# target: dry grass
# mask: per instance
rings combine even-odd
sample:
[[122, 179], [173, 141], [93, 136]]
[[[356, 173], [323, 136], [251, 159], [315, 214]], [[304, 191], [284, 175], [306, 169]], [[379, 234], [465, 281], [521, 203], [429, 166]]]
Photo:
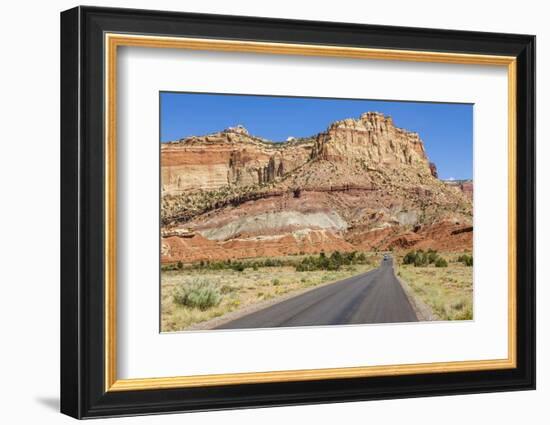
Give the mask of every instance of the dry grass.
[[[241, 272], [233, 270], [198, 270], [188, 269], [173, 271], [161, 271], [161, 331], [166, 332], [184, 330], [191, 325], [211, 319], [253, 304], [322, 284], [340, 280], [367, 271], [377, 266], [366, 264], [362, 265], [344, 266], [339, 271], [326, 271], [322, 270], [303, 272], [297, 272], [293, 266], [269, 267], [261, 267], [256, 270], [248, 268]], [[206, 281], [217, 288], [222, 297], [221, 302], [217, 305], [205, 310], [190, 307], [176, 303], [174, 299], [174, 294], [181, 285], [191, 285], [198, 279]], [[378, 260], [372, 260], [370, 264], [378, 264]]]
[[400, 258], [396, 262], [399, 276], [406, 281], [413, 291], [415, 295], [431, 308], [433, 312], [442, 320], [473, 320], [473, 268], [456, 261], [459, 254], [451, 253], [438, 253], [448, 261], [448, 267], [437, 268], [432, 265], [425, 267], [416, 267], [412, 265], [403, 265]]

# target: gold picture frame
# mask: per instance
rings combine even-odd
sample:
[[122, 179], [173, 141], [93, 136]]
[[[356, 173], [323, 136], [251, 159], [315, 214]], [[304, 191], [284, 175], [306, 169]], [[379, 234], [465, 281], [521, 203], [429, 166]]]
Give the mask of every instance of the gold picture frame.
[[[105, 327], [106, 342], [105, 357], [105, 391], [125, 391], [276, 382], [419, 374], [424, 373], [459, 372], [516, 368], [516, 277], [515, 273], [516, 245], [516, 175], [516, 137], [515, 128], [516, 106], [516, 58], [511, 56], [500, 56], [420, 51], [323, 46], [301, 44], [292, 44], [150, 36], [106, 33], [105, 38], [105, 70], [107, 83], [105, 87], [106, 115], [105, 147], [107, 168], [105, 192], [106, 213], [105, 254], [106, 273], [105, 278]], [[508, 358], [504, 359], [356, 367], [316, 369], [171, 377], [165, 378], [117, 379], [116, 370], [116, 165], [116, 132], [117, 52], [119, 47], [142, 47], [293, 55], [338, 57], [362, 60], [390, 60], [409, 62], [423, 62], [495, 66], [506, 67], [508, 75], [508, 200], [509, 204], [508, 217]]]

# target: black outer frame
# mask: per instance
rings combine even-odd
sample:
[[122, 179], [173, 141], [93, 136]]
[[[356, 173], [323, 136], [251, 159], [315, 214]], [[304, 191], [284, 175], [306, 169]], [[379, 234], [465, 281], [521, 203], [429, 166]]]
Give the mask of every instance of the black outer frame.
[[[535, 389], [535, 36], [366, 25], [124, 9], [78, 7], [61, 13], [61, 412], [77, 418], [83, 418], [268, 406], [305, 404]], [[517, 56], [517, 369], [504, 370], [340, 379], [298, 382], [250, 384], [196, 388], [115, 392], [104, 391], [104, 148], [104, 53], [103, 36], [105, 32], [112, 32], [360, 47]]]

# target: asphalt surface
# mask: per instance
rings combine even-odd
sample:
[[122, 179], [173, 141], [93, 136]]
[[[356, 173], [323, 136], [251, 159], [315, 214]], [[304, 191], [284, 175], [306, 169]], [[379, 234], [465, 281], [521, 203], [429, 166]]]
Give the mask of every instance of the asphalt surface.
[[393, 260], [390, 258], [382, 261], [379, 267], [366, 273], [351, 277], [310, 291], [221, 325], [216, 329], [233, 329], [335, 325], [354, 324], [410, 322], [416, 322], [417, 318], [400, 283], [395, 276], [393, 269]]

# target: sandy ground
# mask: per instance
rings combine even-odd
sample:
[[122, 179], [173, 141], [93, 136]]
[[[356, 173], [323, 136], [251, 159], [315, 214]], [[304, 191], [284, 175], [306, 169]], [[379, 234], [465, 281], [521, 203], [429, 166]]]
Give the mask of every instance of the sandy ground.
[[[197, 324], [219, 317], [238, 310], [253, 311], [253, 306], [260, 307], [273, 300], [278, 301], [289, 295], [295, 295], [308, 289], [333, 282], [371, 270], [376, 265], [363, 265], [343, 266], [339, 271], [328, 271], [322, 270], [302, 272], [297, 272], [294, 267], [289, 266], [275, 267], [262, 267], [255, 270], [248, 268], [241, 272], [230, 270], [197, 270], [163, 271], [161, 275], [161, 323], [163, 332], [186, 330], [192, 327], [197, 330]], [[176, 304], [173, 299], [173, 291], [179, 285], [188, 285], [198, 280], [206, 280], [214, 285], [222, 295], [222, 300], [219, 305], [203, 311]]]

